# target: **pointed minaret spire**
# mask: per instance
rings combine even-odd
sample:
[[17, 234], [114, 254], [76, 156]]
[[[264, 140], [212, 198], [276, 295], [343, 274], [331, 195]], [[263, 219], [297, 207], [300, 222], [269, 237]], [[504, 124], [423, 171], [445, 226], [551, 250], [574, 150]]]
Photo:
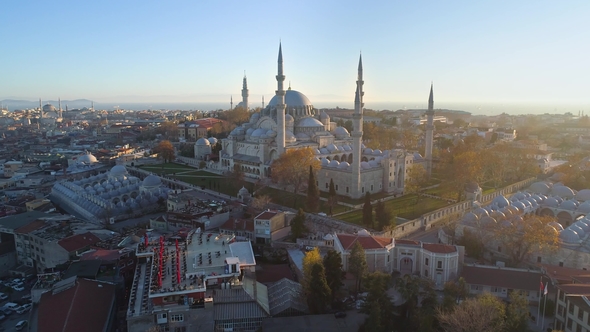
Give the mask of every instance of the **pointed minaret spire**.
[[428, 105], [428, 110], [433, 110], [433, 106], [434, 102], [433, 97], [433, 84], [431, 81], [431, 86], [429, 98]]
[[230, 110], [233, 110], [233, 96], [234, 95], [230, 96]]
[[363, 78], [362, 61], [362, 57], [359, 57], [358, 74], [356, 84], [353, 118], [353, 131], [350, 133], [353, 141], [353, 158], [351, 166], [352, 167], [351, 186], [351, 192], [353, 198], [361, 198], [367, 190], [363, 187], [360, 173], [361, 169], [362, 147], [363, 125], [363, 97], [364, 93], [362, 88], [364, 83]]
[[43, 114], [44, 116], [43, 112], [42, 101], [40, 97], [39, 99], [39, 106], [40, 114], [40, 118], [43, 118]]
[[247, 78], [244, 70], [243, 86], [242, 91], [242, 105], [247, 111], [249, 108], [248, 99], [249, 95], [249, 91], [247, 85]]
[[264, 109], [264, 103], [265, 105], [264, 100], [264, 96], [262, 96], [262, 109]]
[[277, 84], [276, 96], [277, 98], [277, 103], [275, 107], [276, 112], [277, 128], [278, 126], [276, 141], [277, 146], [278, 150], [278, 154], [281, 155], [285, 152], [286, 135], [285, 134], [286, 130], [285, 123], [285, 111], [286, 107], [285, 102], [285, 95], [284, 84], [285, 76], [283, 72], [282, 44], [280, 42], [279, 46], [278, 65], [278, 71], [276, 76]]

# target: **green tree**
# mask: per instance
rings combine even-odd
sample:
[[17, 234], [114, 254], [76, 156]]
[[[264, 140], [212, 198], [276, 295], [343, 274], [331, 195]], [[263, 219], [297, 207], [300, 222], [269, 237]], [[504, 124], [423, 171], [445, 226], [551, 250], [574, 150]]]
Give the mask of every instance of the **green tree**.
[[331, 290], [331, 295], [332, 303], [335, 299], [343, 285], [342, 281], [346, 275], [342, 269], [342, 262], [340, 254], [336, 250], [330, 249], [327, 253], [323, 260], [323, 264], [325, 269], [327, 283]]
[[362, 210], [362, 216], [363, 224], [367, 226], [368, 227], [374, 227], [373, 224], [373, 210], [371, 200], [370, 192], [366, 192], [365, 197], [365, 201]]
[[328, 197], [329, 213], [331, 217], [333, 214], [333, 207], [337, 205], [338, 203], [338, 196], [335, 189], [335, 186], [332, 178], [331, 180], [330, 178], [329, 191]]
[[505, 306], [498, 298], [488, 293], [484, 293], [477, 298], [470, 298], [466, 300], [452, 310], [448, 311], [438, 310], [436, 315], [443, 331], [448, 332], [470, 332], [474, 331], [489, 332], [496, 332], [504, 330], [505, 322]]
[[321, 263], [316, 263], [312, 265], [311, 273], [311, 277], [309, 285], [309, 292], [307, 295], [307, 300], [309, 309], [311, 314], [321, 314], [325, 313], [327, 307], [330, 302], [331, 294], [330, 289], [327, 283], [326, 278], [324, 267]]
[[508, 332], [527, 332], [528, 330], [529, 308], [529, 304], [528, 300], [524, 295], [517, 291], [515, 291], [509, 294], [509, 303], [506, 307], [506, 313], [505, 330]]
[[356, 292], [360, 291], [361, 283], [363, 277], [368, 269], [365, 253], [364, 249], [358, 241], [355, 242], [350, 252], [348, 260], [348, 270], [355, 278], [355, 282]]
[[463, 277], [460, 277], [458, 281], [449, 281], [444, 285], [443, 294], [443, 303], [442, 307], [444, 310], [448, 310], [452, 309], [461, 301], [465, 299], [468, 293], [467, 285]]
[[322, 264], [322, 259], [318, 248], [317, 247], [313, 250], [309, 251], [305, 253], [302, 264], [303, 266], [303, 279], [301, 282], [305, 294], [309, 294], [310, 290], [312, 274], [312, 269], [314, 265], [318, 264]]
[[306, 207], [309, 212], [313, 213], [317, 213], [319, 209], [319, 205], [320, 197], [316, 179], [315, 174], [311, 165], [309, 167], [308, 185], [307, 190], [307, 198]]
[[382, 272], [377, 271], [369, 274], [365, 277], [364, 282], [365, 288], [368, 289], [368, 293], [364, 303], [360, 311], [369, 315], [360, 330], [363, 331], [392, 331], [394, 327], [394, 323], [392, 317], [393, 306], [391, 300], [387, 294], [387, 290], [391, 282], [391, 276]]
[[305, 226], [305, 213], [303, 209], [299, 209], [295, 217], [292, 219], [291, 224], [291, 231], [293, 240], [296, 241], [296, 239], [302, 237], [307, 231], [307, 230]]
[[375, 208], [375, 217], [378, 224], [380, 230], [386, 230], [391, 224], [392, 215], [390, 210], [388, 209], [387, 208], [382, 200], [379, 200]]

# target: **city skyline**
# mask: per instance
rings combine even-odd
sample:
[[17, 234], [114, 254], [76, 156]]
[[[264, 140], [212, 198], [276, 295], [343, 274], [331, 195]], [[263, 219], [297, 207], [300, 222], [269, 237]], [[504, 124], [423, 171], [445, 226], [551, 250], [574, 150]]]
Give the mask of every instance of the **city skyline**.
[[262, 95], [268, 101], [274, 94], [276, 55], [279, 39], [283, 44], [286, 84], [310, 97], [314, 105], [352, 108], [356, 59], [362, 50], [365, 68], [366, 108], [393, 109], [402, 105], [410, 108], [426, 106], [429, 84], [433, 80], [439, 108], [459, 108], [463, 105], [521, 105], [525, 114], [527, 108], [544, 107], [541, 112], [555, 109], [559, 112], [588, 110], [590, 99], [585, 93], [585, 77], [590, 71], [590, 66], [583, 58], [589, 47], [585, 42], [590, 26], [583, 15], [590, 4], [583, 2], [570, 2], [566, 5], [548, 2], [418, 3], [370, 3], [360, 7], [351, 2], [298, 3], [214, 4], [183, 2], [166, 3], [144, 2], [139, 5], [114, 3], [70, 4], [59, 2], [48, 4], [37, 2], [35, 6], [12, 3], [7, 6], [10, 29], [2, 29], [0, 36], [5, 42], [3, 80], [0, 84], [0, 99], [91, 99], [99, 103], [202, 103], [229, 104], [230, 95], [239, 101], [242, 77], [246, 71], [252, 106], [260, 104]]

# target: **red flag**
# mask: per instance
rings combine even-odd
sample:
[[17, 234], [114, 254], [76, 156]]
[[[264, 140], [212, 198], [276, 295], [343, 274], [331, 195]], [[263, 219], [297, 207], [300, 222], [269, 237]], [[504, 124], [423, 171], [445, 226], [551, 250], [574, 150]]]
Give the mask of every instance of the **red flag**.
[[540, 292], [542, 295], [544, 288], [544, 286], [541, 280], [540, 285]]

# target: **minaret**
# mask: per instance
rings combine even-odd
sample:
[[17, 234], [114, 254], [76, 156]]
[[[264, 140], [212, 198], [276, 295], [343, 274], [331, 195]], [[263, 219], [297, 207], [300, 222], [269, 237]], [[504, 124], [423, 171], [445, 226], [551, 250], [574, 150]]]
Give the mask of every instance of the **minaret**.
[[425, 146], [425, 158], [427, 163], [426, 168], [428, 177], [430, 177], [432, 172], [432, 160], [433, 138], [433, 128], [434, 130], [433, 121], [434, 114], [433, 105], [434, 101], [433, 100], [433, 85], [431, 82], [431, 86], [428, 104], [428, 110], [426, 111], [427, 119], [426, 129]]
[[233, 110], [233, 96], [234, 95], [230, 96], [230, 110]]
[[285, 102], [285, 92], [283, 87], [283, 83], [285, 79], [285, 75], [283, 73], [283, 69], [282, 46], [280, 42], [279, 46], [278, 63], [278, 72], [276, 76], [277, 84], [277, 89], [276, 94], [277, 98], [276, 111], [276, 116], [278, 128], [277, 136], [276, 141], [279, 155], [282, 155], [285, 151], [285, 111], [286, 107]]
[[41, 98], [39, 98], [39, 103], [40, 117], [42, 120], [43, 116], [43, 111], [42, 102]]
[[58, 117], [61, 118], [62, 118], [62, 113], [61, 100], [59, 96], [58, 98], [58, 108], [59, 106], [58, 113]]
[[262, 96], [262, 109], [264, 109], [264, 96]]
[[94, 110], [94, 102], [92, 101], [91, 104], [91, 108], [93, 112]]
[[243, 106], [247, 111], [249, 108], [248, 101], [249, 91], [247, 87], [247, 79], [245, 73], [244, 75], [243, 81], [242, 96], [242, 102]]
[[353, 130], [351, 134], [353, 141], [352, 179], [351, 192], [353, 198], [360, 198], [363, 194], [361, 188], [362, 188], [360, 171], [361, 171], [362, 146], [363, 126], [363, 97], [364, 93], [362, 88], [364, 83], [363, 79], [362, 56], [360, 56], [359, 59], [358, 72], [355, 96], [355, 107], [353, 115]]

